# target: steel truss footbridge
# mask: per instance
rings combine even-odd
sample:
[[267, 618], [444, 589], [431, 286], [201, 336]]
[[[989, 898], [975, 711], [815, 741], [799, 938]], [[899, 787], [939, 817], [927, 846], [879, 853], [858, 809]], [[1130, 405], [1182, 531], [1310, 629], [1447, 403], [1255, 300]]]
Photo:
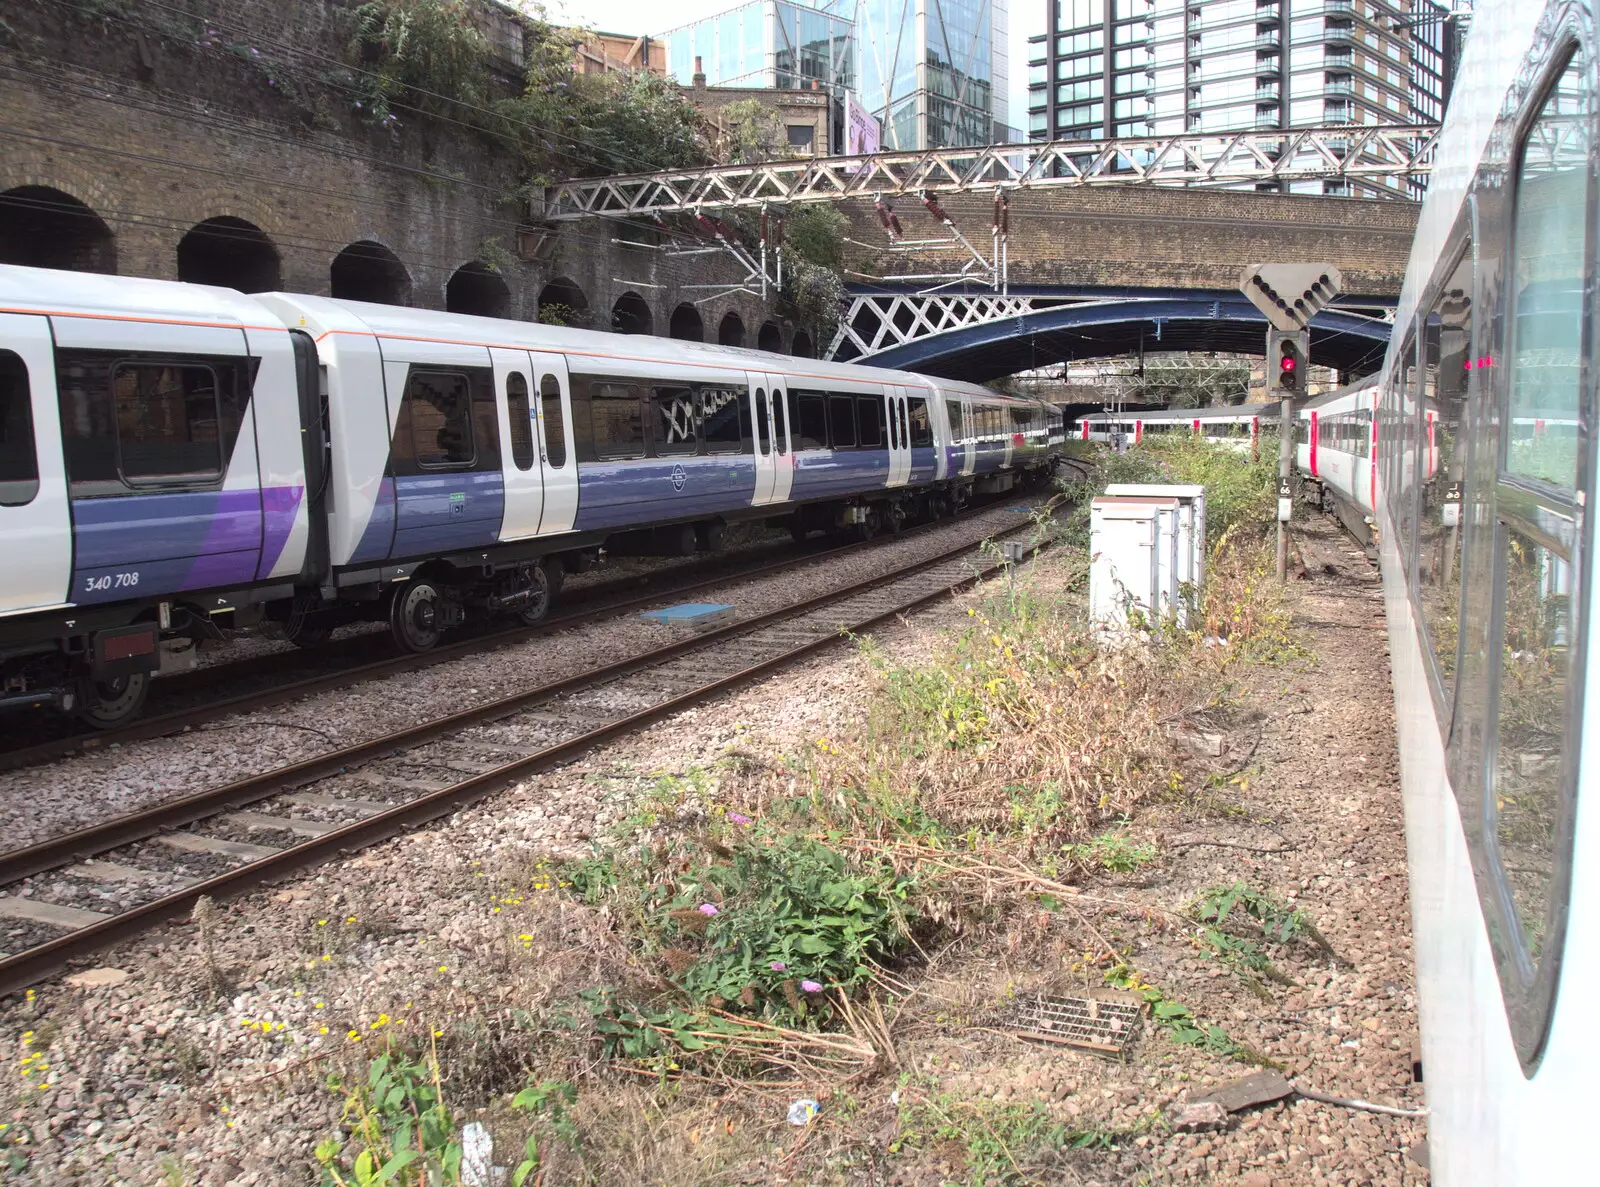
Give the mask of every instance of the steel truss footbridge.
[[[595, 218], [656, 223], [671, 215], [709, 216], [735, 209], [778, 211], [803, 202], [867, 202], [876, 205], [891, 252], [956, 251], [964, 262], [939, 271], [863, 277], [852, 293], [827, 357], [969, 377], [992, 377], [1045, 361], [1137, 350], [1260, 350], [1265, 320], [1237, 293], [1207, 290], [1013, 289], [1008, 282], [1008, 196], [1018, 190], [1051, 187], [1145, 187], [1259, 191], [1415, 201], [1432, 167], [1438, 128], [1418, 125], [1344, 126], [1094, 141], [1058, 141], [881, 153], [858, 157], [808, 158], [567, 181], [549, 187], [535, 216], [550, 224]], [[1313, 324], [1315, 360], [1348, 370], [1373, 368], [1388, 337], [1388, 312], [1380, 303], [1327, 311]], [[939, 197], [991, 193], [995, 194], [993, 225], [968, 236], [940, 208]], [[894, 198], [919, 198], [941, 227], [940, 239], [907, 239], [892, 208]], [[760, 255], [727, 241], [766, 292], [769, 246], [763, 237]]]

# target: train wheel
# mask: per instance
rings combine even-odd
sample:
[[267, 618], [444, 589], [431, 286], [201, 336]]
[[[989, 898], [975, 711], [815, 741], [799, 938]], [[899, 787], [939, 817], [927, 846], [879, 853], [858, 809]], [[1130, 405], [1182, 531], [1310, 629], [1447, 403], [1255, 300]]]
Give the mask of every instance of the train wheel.
[[85, 679], [79, 682], [77, 715], [93, 728], [105, 730], [117, 728], [134, 718], [141, 710], [149, 688], [150, 677], [148, 673], [138, 673], [109, 680]]
[[898, 535], [904, 526], [905, 512], [904, 506], [898, 503], [894, 503], [889, 505], [884, 514], [884, 520], [887, 531], [892, 535]]
[[437, 589], [427, 581], [413, 581], [395, 587], [391, 600], [389, 617], [392, 636], [397, 646], [404, 650], [416, 653], [428, 651], [436, 645], [440, 636], [440, 595]]
[[530, 626], [538, 624], [547, 616], [555, 593], [555, 583], [551, 580], [549, 567], [541, 563], [532, 567], [530, 574], [532, 589], [530, 599], [517, 614], [522, 623]]
[[864, 542], [873, 539], [882, 525], [882, 518], [877, 508], [873, 506], [866, 509], [865, 518], [855, 525], [855, 534], [857, 539]]

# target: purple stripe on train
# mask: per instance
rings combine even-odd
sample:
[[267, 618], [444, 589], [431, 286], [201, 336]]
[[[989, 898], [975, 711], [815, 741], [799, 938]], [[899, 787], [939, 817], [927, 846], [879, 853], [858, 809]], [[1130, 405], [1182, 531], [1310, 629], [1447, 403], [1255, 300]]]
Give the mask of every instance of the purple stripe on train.
[[292, 530], [303, 488], [298, 487], [169, 493], [74, 500], [75, 563], [70, 600], [79, 604], [112, 602], [201, 589], [249, 585], [262, 570], [263, 545], [275, 564]]

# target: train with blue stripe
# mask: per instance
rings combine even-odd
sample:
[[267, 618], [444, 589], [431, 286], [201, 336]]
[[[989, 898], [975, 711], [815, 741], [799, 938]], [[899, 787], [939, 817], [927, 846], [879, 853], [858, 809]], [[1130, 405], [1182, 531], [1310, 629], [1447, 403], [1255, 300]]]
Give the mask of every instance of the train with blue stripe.
[[192, 665], [197, 644], [262, 624], [310, 647], [350, 620], [386, 621], [399, 647], [420, 652], [471, 616], [541, 620], [566, 574], [589, 567], [600, 554], [677, 555], [717, 549], [729, 524], [780, 519], [798, 538], [821, 530], [865, 537], [957, 511], [975, 494], [998, 493], [1047, 476], [1064, 446], [1062, 415], [1054, 406], [944, 379], [691, 342], [612, 334], [295, 294], [243, 295], [228, 288], [0, 266], [0, 629], [0, 708], [50, 705], [108, 729], [139, 712], [152, 675]]

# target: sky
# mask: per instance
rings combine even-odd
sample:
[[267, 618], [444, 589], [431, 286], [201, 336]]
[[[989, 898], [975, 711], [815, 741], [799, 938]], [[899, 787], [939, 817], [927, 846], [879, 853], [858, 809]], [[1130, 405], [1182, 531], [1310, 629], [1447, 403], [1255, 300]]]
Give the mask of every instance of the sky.
[[[563, 23], [580, 25], [610, 32], [655, 35], [736, 6], [739, 0], [625, 0], [549, 0], [547, 7], [551, 17]], [[1009, 61], [1010, 89], [1008, 122], [1014, 127], [1025, 126], [1027, 103], [1027, 37], [1043, 30], [1046, 7], [1045, 0], [1012, 0], [1009, 15]]]

